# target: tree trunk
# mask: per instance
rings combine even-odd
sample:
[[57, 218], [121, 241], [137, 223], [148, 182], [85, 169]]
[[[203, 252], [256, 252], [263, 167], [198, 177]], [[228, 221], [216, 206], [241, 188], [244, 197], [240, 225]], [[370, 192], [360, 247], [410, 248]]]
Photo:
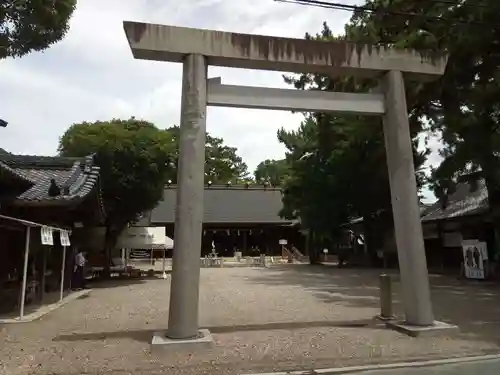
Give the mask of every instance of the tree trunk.
[[111, 262], [112, 256], [112, 252], [116, 244], [118, 237], [119, 231], [114, 230], [111, 226], [106, 226], [106, 229], [104, 243], [104, 261], [102, 277], [105, 278], [110, 278], [110, 269], [112, 261]]
[[309, 254], [310, 264], [314, 265], [315, 264], [320, 264], [320, 261], [317, 244], [315, 240], [316, 236], [313, 230], [309, 228], [309, 234], [308, 238], [309, 244]]
[[377, 259], [378, 242], [376, 238], [376, 233], [375, 222], [371, 216], [372, 215], [364, 215], [363, 218], [364, 231], [367, 253], [366, 255], [367, 259], [367, 264], [372, 267], [377, 265]]

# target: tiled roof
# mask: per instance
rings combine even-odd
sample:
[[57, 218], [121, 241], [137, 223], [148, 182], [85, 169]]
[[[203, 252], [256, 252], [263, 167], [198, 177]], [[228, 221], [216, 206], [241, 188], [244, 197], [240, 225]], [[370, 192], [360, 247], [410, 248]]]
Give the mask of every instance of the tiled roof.
[[[28, 180], [22, 176], [18, 174], [10, 167], [6, 164], [1, 161], [0, 162], [0, 177], [1, 179], [2, 175], [6, 175], [12, 179], [13, 179], [25, 184], [25, 185], [30, 186], [32, 183]], [[2, 151], [4, 150], [0, 149], [0, 160], [3, 155], [1, 152]]]
[[461, 182], [457, 184], [455, 192], [448, 197], [446, 208], [442, 209], [440, 200], [438, 201], [428, 208], [426, 210], [422, 220], [424, 222], [449, 219], [466, 216], [482, 214], [488, 211], [488, 195], [485, 182], [483, 179], [477, 180], [477, 187], [467, 182]]
[[[282, 197], [281, 190], [274, 188], [235, 186], [228, 187], [224, 186], [213, 186], [204, 188], [204, 213], [203, 222], [207, 224], [289, 224], [293, 221], [281, 219], [278, 212], [282, 209]], [[164, 198], [151, 213], [151, 222], [153, 225], [158, 224], [175, 223], [176, 189], [175, 185], [164, 189]]]
[[[95, 188], [98, 188], [99, 172], [99, 167], [94, 165], [92, 156], [81, 158], [52, 157], [40, 156], [14, 155], [3, 152], [0, 156], [0, 167], [2, 170], [15, 175], [21, 180], [26, 181], [30, 183], [30, 187], [17, 197], [15, 201], [18, 203], [25, 202], [40, 202], [61, 203], [83, 198]], [[51, 179], [54, 179], [61, 192], [59, 196], [51, 197], [48, 193]]]

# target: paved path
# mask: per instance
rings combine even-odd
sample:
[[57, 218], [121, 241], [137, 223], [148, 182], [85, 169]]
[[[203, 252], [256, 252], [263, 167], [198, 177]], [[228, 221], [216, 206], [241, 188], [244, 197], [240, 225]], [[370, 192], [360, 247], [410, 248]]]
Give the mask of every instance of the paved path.
[[202, 269], [200, 304], [200, 324], [210, 329], [216, 342], [213, 349], [198, 353], [168, 353], [156, 356], [149, 354], [149, 344], [153, 332], [167, 327], [170, 280], [125, 280], [96, 285], [88, 298], [77, 300], [33, 323], [0, 326], [0, 374], [17, 375], [130, 374], [167, 374], [171, 375], [226, 374], [319, 368], [488, 354], [500, 351], [500, 288], [471, 285], [462, 286], [458, 281], [436, 277], [432, 278], [437, 318], [458, 323], [463, 329], [462, 334], [452, 337], [414, 339], [386, 329], [372, 318], [378, 311], [378, 271], [355, 270], [295, 265], [285, 265], [269, 268]]
[[412, 368], [400, 369], [386, 370], [388, 369], [371, 371], [351, 372], [350, 375], [431, 375], [496, 375], [500, 373], [500, 359], [495, 360], [489, 360], [477, 362], [443, 365], [430, 367]]

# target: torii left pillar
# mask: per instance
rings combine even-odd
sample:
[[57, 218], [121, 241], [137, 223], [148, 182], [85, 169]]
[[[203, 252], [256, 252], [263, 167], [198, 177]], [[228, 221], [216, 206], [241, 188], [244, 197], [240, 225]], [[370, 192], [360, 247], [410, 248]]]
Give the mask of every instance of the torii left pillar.
[[206, 128], [207, 88], [207, 62], [204, 56], [196, 54], [191, 54], [184, 57], [183, 70], [180, 133], [180, 147], [178, 167], [174, 241], [175, 245], [173, 256], [171, 288], [167, 337], [176, 340], [194, 339], [201, 336], [198, 328], [200, 264], [203, 214], [204, 172]]

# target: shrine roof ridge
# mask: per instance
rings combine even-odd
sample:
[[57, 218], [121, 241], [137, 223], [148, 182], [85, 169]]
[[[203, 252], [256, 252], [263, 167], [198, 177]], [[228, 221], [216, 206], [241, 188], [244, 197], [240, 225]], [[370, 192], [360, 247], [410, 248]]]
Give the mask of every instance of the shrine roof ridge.
[[[266, 188], [262, 187], [256, 188], [247, 188], [239, 186], [235, 187], [220, 186], [212, 187], [205, 186], [204, 193], [204, 206], [203, 223], [208, 224], [225, 224], [229, 223], [238, 224], [261, 224], [284, 225], [289, 224], [293, 221], [282, 219], [279, 214], [283, 206], [282, 201], [282, 191], [278, 188]], [[177, 190], [174, 185], [169, 186], [164, 189], [163, 199], [151, 213], [151, 224], [156, 225], [173, 224], [175, 221], [175, 214], [177, 198]]]
[[457, 219], [466, 216], [473, 216], [486, 214], [489, 208], [487, 187], [484, 179], [481, 178], [473, 183], [466, 181], [459, 181], [454, 192], [447, 197], [446, 204], [439, 200], [426, 209], [422, 217], [422, 222], [430, 222], [444, 220]]
[[[209, 184], [205, 183], [205, 190], [245, 190], [252, 191], [250, 190], [277, 191], [283, 191], [282, 187], [269, 185], [267, 186], [260, 184], [255, 183], [251, 183], [247, 186], [248, 185], [237, 183], [239, 184]], [[166, 184], [164, 189], [176, 189], [178, 185], [174, 184]]]

